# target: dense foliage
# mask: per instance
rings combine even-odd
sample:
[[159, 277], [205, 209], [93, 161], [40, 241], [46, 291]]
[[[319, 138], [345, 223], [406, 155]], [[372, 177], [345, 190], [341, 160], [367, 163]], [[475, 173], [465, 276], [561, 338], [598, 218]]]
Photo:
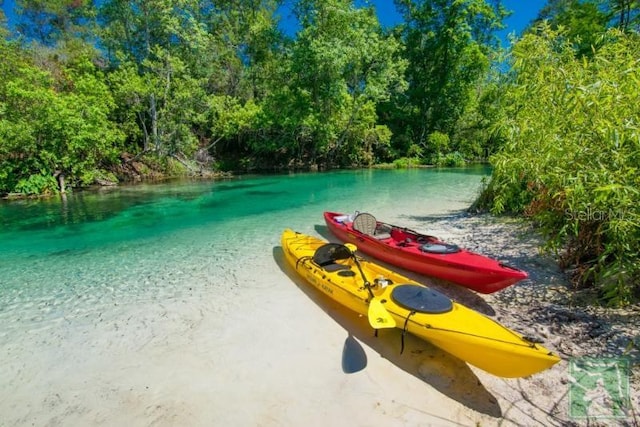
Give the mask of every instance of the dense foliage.
[[2, 22], [2, 68], [7, 70], [0, 85], [2, 92], [0, 115], [0, 193], [44, 193], [116, 178], [110, 173], [128, 169], [118, 164], [139, 161], [181, 168], [192, 173], [207, 170], [260, 170], [297, 167], [312, 168], [364, 166], [382, 162], [455, 165], [486, 156], [494, 142], [487, 131], [489, 123], [481, 112], [482, 87], [505, 11], [487, 0], [398, 1], [407, 21], [396, 28], [382, 29], [373, 6], [357, 6], [353, 0], [299, 0], [289, 3], [299, 26], [294, 34], [283, 33], [279, 21], [285, 2], [276, 0], [103, 0], [16, 0], [18, 16], [13, 35]]
[[273, 142], [273, 153], [299, 163], [350, 165], [367, 165], [373, 163], [377, 152], [383, 152], [390, 142], [390, 133], [386, 127], [377, 124], [376, 104], [389, 98], [392, 93], [403, 90], [405, 62], [397, 57], [401, 46], [394, 38], [383, 35], [374, 10], [354, 8], [350, 1], [338, 0], [303, 0], [298, 3], [297, 13], [302, 26], [289, 50], [283, 57], [284, 65], [279, 87], [267, 98], [261, 126], [270, 130]]
[[480, 158], [484, 155], [483, 147], [488, 141], [475, 132], [469, 132], [469, 128], [482, 128], [477, 117], [472, 115], [478, 84], [483, 82], [489, 70], [491, 60], [499, 43], [495, 32], [503, 27], [502, 21], [508, 13], [500, 6], [483, 0], [458, 1], [454, 0], [396, 0], [405, 20], [401, 32], [406, 48], [408, 90], [395, 98], [389, 108], [391, 115], [390, 126], [398, 139], [403, 140], [410, 150], [419, 148], [424, 156], [436, 164], [445, 152], [464, 153], [465, 156]]
[[613, 303], [624, 303], [630, 301], [640, 282], [640, 145], [640, 38], [637, 33], [623, 33], [618, 30], [611, 30], [602, 36], [601, 47], [593, 51], [590, 61], [579, 56], [571, 40], [543, 25], [533, 34], [526, 35], [513, 48], [511, 82], [504, 87], [506, 113], [499, 125], [507, 143], [492, 160], [495, 167], [491, 181], [484, 195], [493, 212], [523, 212], [533, 217], [549, 235], [549, 248], [563, 251], [563, 264], [574, 269], [577, 285], [597, 284], [604, 298]]
[[91, 62], [83, 58], [77, 58], [74, 64], [62, 64], [50, 60], [45, 71], [14, 44], [0, 40], [0, 54], [4, 59], [0, 64], [0, 68], [3, 78], [0, 82], [0, 193], [14, 191], [29, 194], [56, 193], [64, 177], [69, 177], [65, 182], [73, 186], [90, 184], [100, 177], [102, 166], [107, 162], [115, 160], [121, 147], [122, 135], [115, 123], [109, 120], [109, 116], [114, 107], [114, 102], [103, 75]]

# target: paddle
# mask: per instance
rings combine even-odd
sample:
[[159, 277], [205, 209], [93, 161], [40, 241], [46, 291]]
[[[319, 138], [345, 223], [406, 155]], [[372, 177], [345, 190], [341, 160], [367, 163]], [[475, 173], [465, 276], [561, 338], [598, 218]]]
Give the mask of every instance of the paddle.
[[347, 243], [345, 245], [349, 250], [354, 261], [364, 281], [364, 285], [370, 295], [371, 299], [369, 303], [368, 314], [368, 319], [370, 324], [374, 329], [391, 328], [396, 328], [396, 322], [384, 306], [380, 299], [375, 296], [372, 291], [370, 282], [367, 279], [355, 254], [357, 248], [354, 244]]

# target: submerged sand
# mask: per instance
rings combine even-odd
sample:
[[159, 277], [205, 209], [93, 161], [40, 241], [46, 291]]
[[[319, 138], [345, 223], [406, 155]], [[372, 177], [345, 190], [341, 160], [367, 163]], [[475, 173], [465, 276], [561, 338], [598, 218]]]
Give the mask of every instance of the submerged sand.
[[[1, 426], [218, 426], [489, 426], [638, 425], [640, 402], [637, 347], [628, 349], [626, 355], [632, 359], [631, 392], [633, 411], [621, 418], [601, 420], [574, 419], [569, 414], [571, 380], [568, 370], [571, 359], [584, 356], [620, 356], [626, 349], [625, 343], [637, 336], [639, 310], [598, 310], [576, 306], [565, 278], [551, 259], [538, 253], [539, 241], [526, 225], [482, 216], [453, 215], [418, 217], [387, 213], [379, 218], [418, 229], [506, 261], [529, 272], [530, 279], [494, 295], [480, 295], [459, 286], [407, 274], [525, 334], [543, 338], [546, 346], [564, 359], [551, 369], [524, 379], [504, 379], [491, 376], [410, 335], [400, 355], [400, 330], [382, 330], [376, 338], [366, 320], [340, 307], [302, 282], [283, 262], [278, 234], [271, 237], [271, 251], [254, 251], [252, 266], [234, 265], [235, 253], [215, 253], [224, 259], [214, 267], [207, 265], [207, 251], [184, 255], [203, 259], [199, 268], [160, 277], [149, 274], [150, 282], [173, 282], [179, 285], [130, 304], [118, 296], [118, 288], [104, 292], [98, 308], [67, 310], [68, 305], [38, 301], [31, 307], [23, 303], [17, 290], [15, 301], [25, 307], [21, 316], [6, 306], [0, 312], [2, 347], [0, 418]], [[11, 325], [32, 322], [33, 327], [17, 338]], [[303, 231], [331, 238], [320, 222], [312, 229]], [[606, 331], [598, 335], [592, 332], [599, 326]], [[563, 320], [569, 313], [576, 313], [571, 321]]]

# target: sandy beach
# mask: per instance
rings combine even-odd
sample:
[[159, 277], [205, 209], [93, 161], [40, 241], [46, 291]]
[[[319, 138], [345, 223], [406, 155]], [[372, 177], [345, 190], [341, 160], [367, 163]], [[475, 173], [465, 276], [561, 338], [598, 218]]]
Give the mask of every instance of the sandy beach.
[[[549, 258], [538, 255], [538, 242], [527, 225], [489, 217], [460, 215], [421, 218], [400, 215], [383, 219], [430, 232], [465, 247], [501, 258], [529, 272], [531, 278], [499, 293], [482, 296], [466, 289], [403, 272], [522, 333], [542, 338], [545, 345], [564, 359], [552, 368], [528, 378], [504, 379], [491, 376], [410, 335], [400, 355], [401, 331], [383, 329], [376, 338], [366, 319], [344, 310], [303, 282], [283, 262], [277, 236], [273, 236], [272, 253], [257, 253], [252, 268], [212, 270], [205, 261], [210, 253], [189, 253], [190, 259], [202, 257], [202, 268], [187, 272], [177, 270], [161, 280], [175, 282], [179, 290], [151, 296], [146, 304], [128, 305], [115, 297], [109, 310], [80, 311], [52, 316], [56, 305], [25, 310], [22, 320], [33, 317], [33, 328], [21, 339], [2, 342], [0, 426], [363, 426], [495, 426], [637, 425], [640, 402], [637, 347], [626, 351], [634, 366], [630, 384], [634, 411], [619, 419], [578, 420], [569, 416], [571, 378], [568, 371], [571, 357], [621, 355], [630, 339], [637, 338], [638, 310], [593, 310], [575, 305], [563, 275]], [[10, 306], [0, 314], [5, 329], [0, 334], [11, 334], [11, 319], [6, 316]], [[313, 232], [330, 239], [325, 226], [316, 225]], [[215, 255], [231, 262], [237, 253]], [[44, 324], [39, 317], [45, 310], [52, 319]], [[191, 286], [195, 279], [204, 285]]]

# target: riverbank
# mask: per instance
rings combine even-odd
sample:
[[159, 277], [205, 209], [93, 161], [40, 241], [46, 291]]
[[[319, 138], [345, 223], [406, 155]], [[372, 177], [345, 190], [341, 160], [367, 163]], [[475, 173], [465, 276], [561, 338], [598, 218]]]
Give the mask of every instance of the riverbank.
[[637, 425], [640, 421], [640, 337], [638, 329], [640, 309], [637, 305], [620, 310], [593, 306], [593, 297], [586, 292], [573, 290], [567, 278], [551, 257], [540, 253], [542, 240], [528, 224], [520, 220], [479, 215], [461, 214], [454, 218], [411, 218], [419, 229], [427, 230], [467, 248], [505, 261], [527, 271], [530, 278], [518, 284], [491, 295], [477, 296], [453, 285], [434, 281], [433, 286], [525, 335], [540, 339], [546, 347], [560, 355], [563, 360], [553, 368], [531, 378], [514, 381], [490, 377], [482, 380], [488, 389], [496, 393], [502, 412], [499, 418], [503, 421], [515, 425], [586, 425], [586, 420], [581, 418], [583, 402], [576, 402], [576, 393], [571, 393], [579, 388], [578, 380], [570, 371], [572, 366], [589, 357], [609, 361], [625, 360], [629, 362], [629, 394], [625, 395], [631, 398], [632, 411], [613, 419], [591, 418], [589, 425]]

